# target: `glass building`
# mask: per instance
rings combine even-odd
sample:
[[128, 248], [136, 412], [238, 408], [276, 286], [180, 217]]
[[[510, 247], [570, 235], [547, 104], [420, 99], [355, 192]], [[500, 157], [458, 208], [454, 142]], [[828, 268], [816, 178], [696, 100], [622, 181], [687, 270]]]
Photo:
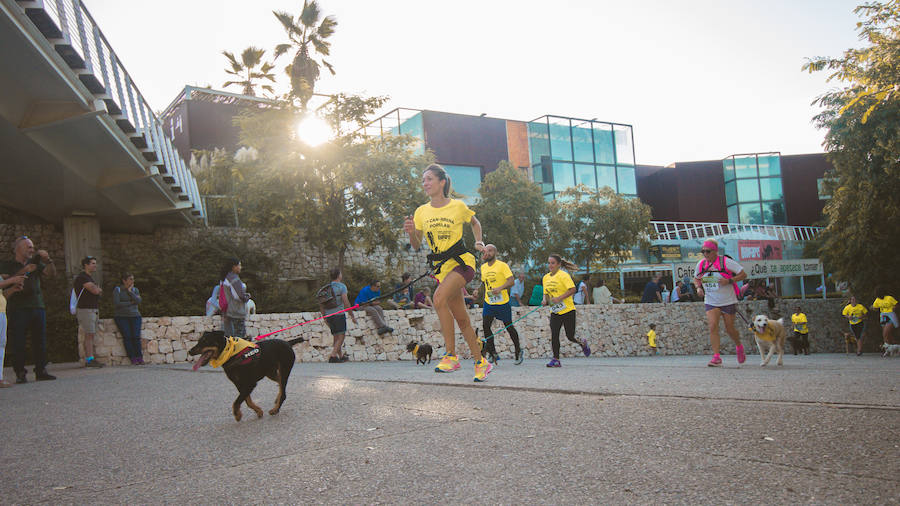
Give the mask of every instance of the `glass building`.
[[723, 160], [723, 165], [728, 223], [755, 224], [786, 224], [785, 202], [782, 182], [781, 159], [780, 153], [760, 153], [752, 154], [733, 155]]
[[637, 191], [632, 126], [628, 125], [547, 115], [527, 123], [531, 165], [534, 181], [541, 185], [546, 201], [555, 199], [558, 193], [578, 184], [584, 184], [591, 188], [598, 189], [607, 186], [622, 195], [636, 197]]

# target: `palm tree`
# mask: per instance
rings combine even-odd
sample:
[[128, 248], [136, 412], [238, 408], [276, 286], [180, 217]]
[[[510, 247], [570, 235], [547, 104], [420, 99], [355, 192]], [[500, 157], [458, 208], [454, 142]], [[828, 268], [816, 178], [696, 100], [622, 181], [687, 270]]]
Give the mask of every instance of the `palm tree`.
[[[240, 81], [228, 81], [222, 86], [227, 87], [234, 85], [243, 86], [242, 93], [246, 95], [255, 96], [255, 89], [257, 85], [254, 81], [260, 79], [267, 79], [274, 83], [276, 78], [272, 72], [275, 66], [271, 63], [263, 61], [265, 50], [251, 46], [243, 50], [240, 61], [237, 60], [233, 54], [227, 51], [222, 52], [229, 62], [230, 69], [226, 68], [226, 73], [237, 77]], [[267, 84], [262, 84], [262, 89], [274, 94], [273, 87]]]
[[285, 69], [291, 80], [292, 94], [300, 100], [304, 110], [314, 91], [315, 84], [319, 77], [321, 65], [325, 67], [333, 74], [335, 73], [333, 66], [322, 58], [316, 59], [310, 52], [323, 56], [328, 56], [330, 51], [330, 43], [326, 40], [334, 33], [337, 22], [333, 16], [322, 17], [317, 0], [305, 0], [301, 13], [295, 20], [291, 14], [283, 11], [272, 11], [287, 33], [291, 42], [277, 45], [275, 49], [275, 58], [291, 50], [296, 50], [292, 61]]

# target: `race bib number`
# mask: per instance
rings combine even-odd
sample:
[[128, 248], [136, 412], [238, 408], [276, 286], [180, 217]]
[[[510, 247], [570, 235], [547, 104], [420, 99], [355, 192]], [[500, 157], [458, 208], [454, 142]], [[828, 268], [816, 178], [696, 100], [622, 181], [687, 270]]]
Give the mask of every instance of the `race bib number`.
[[802, 332], [806, 330], [806, 325], [805, 323], [801, 323], [796, 325], [796, 330], [800, 332]]
[[715, 276], [706, 276], [702, 278], [702, 284], [704, 291], [708, 293], [717, 291], [719, 289], [718, 278]]
[[551, 312], [554, 313], [559, 313], [559, 312], [564, 310], [565, 306], [564, 302], [560, 302], [551, 306]]
[[859, 316], [850, 316], [850, 323], [854, 325], [860, 323], [861, 319]]
[[495, 294], [492, 292], [488, 292], [487, 296], [488, 298], [488, 303], [491, 304], [498, 304], [502, 303], [503, 297], [502, 293], [500, 294]]

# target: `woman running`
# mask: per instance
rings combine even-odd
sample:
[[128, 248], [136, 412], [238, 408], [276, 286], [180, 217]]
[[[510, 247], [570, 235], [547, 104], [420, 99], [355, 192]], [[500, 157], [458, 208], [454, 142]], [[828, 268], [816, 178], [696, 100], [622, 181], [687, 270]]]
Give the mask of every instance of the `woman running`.
[[721, 367], [719, 324], [720, 317], [724, 319], [726, 331], [735, 344], [738, 363], [743, 364], [746, 358], [738, 332], [734, 325], [737, 306], [737, 282], [744, 280], [747, 276], [741, 265], [732, 259], [718, 254], [718, 242], [712, 239], [704, 241], [701, 250], [704, 258], [699, 261], [696, 267], [694, 281], [699, 296], [704, 297], [706, 313], [713, 356], [707, 366]]
[[864, 318], [868, 311], [864, 306], [858, 303], [854, 295], [849, 298], [849, 304], [844, 307], [841, 314], [848, 319], [851, 331], [855, 337], [857, 346], [857, 356], [862, 355], [863, 339], [863, 332], [865, 325]]
[[438, 315], [447, 351], [434, 371], [448, 373], [461, 368], [455, 350], [455, 339], [454, 320], [463, 335], [475, 360], [475, 382], [485, 381], [492, 368], [491, 364], [482, 357], [480, 345], [470, 320], [462, 294], [463, 287], [475, 277], [475, 257], [466, 250], [463, 240], [463, 223], [470, 223], [476, 241], [475, 246], [478, 251], [484, 251], [481, 224], [463, 201], [449, 198], [451, 179], [441, 165], [433, 164], [428, 166], [423, 175], [423, 188], [431, 201], [417, 208], [413, 217], [406, 216], [404, 227], [413, 248], [417, 249], [425, 237], [432, 251], [428, 258], [435, 270], [433, 274], [439, 283], [433, 298], [434, 308]]
[[561, 327], [565, 326], [566, 336], [568, 340], [581, 346], [586, 358], [592, 353], [586, 339], [576, 340], [575, 336], [576, 312], [573, 297], [577, 289], [569, 273], [561, 269], [561, 267], [571, 270], [578, 270], [576, 265], [564, 259], [558, 254], [549, 255], [548, 262], [549, 273], [544, 275], [543, 280], [544, 294], [543, 305], [551, 305], [550, 323], [553, 358], [545, 366], [550, 367], [562, 367], [559, 359], [560, 351], [560, 341], [559, 336]]
[[876, 291], [876, 298], [871, 308], [880, 310], [879, 320], [883, 330], [883, 338], [884, 344], [893, 344], [892, 331], [899, 326], [897, 314], [895, 313], [894, 308], [899, 302], [893, 297], [888, 295], [884, 287], [879, 287]]

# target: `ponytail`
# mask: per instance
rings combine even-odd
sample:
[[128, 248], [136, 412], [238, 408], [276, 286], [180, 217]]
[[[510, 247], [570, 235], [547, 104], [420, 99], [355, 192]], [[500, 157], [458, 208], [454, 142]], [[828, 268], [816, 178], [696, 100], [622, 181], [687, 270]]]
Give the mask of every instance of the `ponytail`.
[[430, 164], [425, 170], [425, 172], [432, 171], [436, 177], [440, 180], [444, 180], [445, 184], [443, 188], [443, 193], [444, 197], [449, 197], [451, 186], [451, 178], [445, 169], [441, 165], [437, 164]]
[[568, 260], [563, 258], [557, 254], [551, 254], [550, 257], [555, 259], [559, 264], [567, 270], [573, 272], [578, 270], [578, 266], [572, 262]]

